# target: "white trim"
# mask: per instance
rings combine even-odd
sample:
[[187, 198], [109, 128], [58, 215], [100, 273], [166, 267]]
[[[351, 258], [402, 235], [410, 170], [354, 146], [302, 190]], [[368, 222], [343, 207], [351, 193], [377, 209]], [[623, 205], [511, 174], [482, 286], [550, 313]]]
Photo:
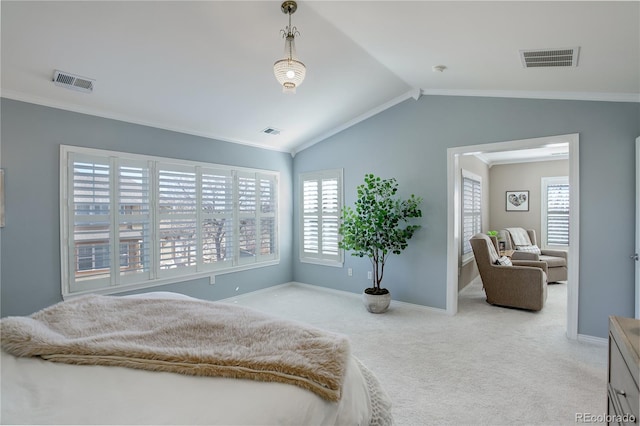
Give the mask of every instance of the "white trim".
[[[636, 154], [636, 208], [635, 217], [636, 221], [635, 226], [635, 254], [634, 258], [640, 254], [640, 137], [638, 137], [635, 144]], [[640, 320], [640, 260], [636, 259], [634, 260], [635, 266], [635, 318]]]
[[215, 276], [238, 272], [265, 267], [278, 265], [279, 261], [273, 260], [260, 263], [248, 264], [222, 270], [197, 272], [193, 274], [168, 277], [164, 277], [157, 279], [151, 280], [136, 284], [124, 285], [120, 285], [116, 287], [112, 287], [99, 289], [78, 291], [71, 293], [67, 292], [62, 294], [63, 300], [72, 299], [79, 296], [89, 294], [99, 294], [103, 295], [118, 294], [131, 291], [172, 284], [181, 283], [209, 277], [215, 281]]
[[[269, 292], [283, 288], [288, 287], [295, 285], [295, 282], [288, 282], [286, 283], [280, 284], [249, 292], [222, 299], [217, 300], [218, 302], [231, 303], [236, 303], [240, 300], [249, 297]], [[240, 288], [236, 287], [236, 292]]]
[[472, 152], [485, 152], [532, 148], [560, 141], [569, 143], [570, 220], [570, 234], [572, 239], [568, 254], [567, 311], [567, 337], [573, 340], [577, 339], [578, 334], [579, 246], [579, 134], [573, 134], [473, 145], [451, 148], [447, 148], [447, 212], [448, 216], [447, 227], [447, 298], [446, 302], [447, 312], [452, 315], [457, 314], [458, 278], [457, 249], [460, 243], [459, 181], [458, 172], [459, 156]]
[[[483, 211], [482, 206], [485, 195], [483, 192], [484, 186], [482, 177], [463, 168], [461, 168], [461, 183], [460, 181], [461, 189], [460, 193], [461, 195], [460, 209], [464, 208], [464, 188], [462, 187], [465, 178], [474, 181], [478, 182], [480, 185], [480, 229], [473, 233], [474, 234], [482, 231], [483, 215]], [[463, 265], [474, 259], [474, 254], [472, 250], [467, 253], [462, 253], [463, 249], [462, 248], [464, 241], [460, 240], [460, 247], [459, 251], [460, 255], [460, 263]], [[463, 218], [461, 213], [461, 232], [464, 233], [464, 225], [462, 225], [462, 220]]]
[[[223, 274], [276, 265], [280, 263], [279, 221], [282, 217], [279, 213], [280, 205], [279, 171], [249, 168], [138, 154], [65, 145], [60, 145], [60, 211], [61, 289], [63, 299], [89, 293], [112, 294], [186, 281]], [[193, 172], [197, 180], [200, 173], [213, 169], [228, 173], [236, 179], [238, 174], [250, 177], [256, 181], [256, 202], [260, 206], [260, 181], [265, 179], [272, 182], [275, 193], [276, 211], [272, 214], [262, 212], [258, 209], [250, 216], [256, 219], [256, 232], [259, 236], [261, 219], [265, 217], [275, 217], [274, 229], [275, 239], [273, 253], [263, 255], [258, 252], [252, 257], [250, 262], [241, 262], [238, 258], [238, 247], [234, 247], [234, 262], [230, 265], [208, 265], [204, 268], [199, 259], [196, 265], [177, 270], [160, 270], [158, 261], [160, 257], [154, 235], [159, 236], [159, 227], [158, 200], [155, 196], [158, 190], [158, 169], [165, 166], [172, 170], [182, 170]], [[82, 157], [102, 159], [110, 164], [109, 185], [110, 191], [115, 191], [117, 184], [116, 159], [120, 160], [120, 165], [128, 165], [137, 162], [148, 164], [150, 176], [150, 188], [149, 203], [150, 207], [149, 220], [154, 254], [151, 258], [150, 273], [137, 275], [128, 282], [122, 279], [118, 271], [117, 260], [112, 260], [110, 273], [108, 277], [85, 282], [80, 289], [72, 287], [74, 280], [75, 266], [73, 261], [75, 246], [73, 240], [73, 202], [71, 198], [73, 181], [68, 174], [73, 173], [73, 159]], [[109, 239], [113, 253], [118, 253], [119, 242], [116, 237], [115, 233], [119, 223], [117, 213], [113, 213], [111, 219]], [[117, 199], [110, 194], [111, 212], [118, 212]], [[234, 217], [244, 217], [238, 210], [237, 198], [234, 204]], [[239, 220], [233, 220], [237, 227]], [[196, 218], [200, 209], [196, 208]], [[198, 227], [200, 221], [194, 220]], [[238, 196], [234, 189], [234, 197]]]
[[416, 94], [419, 89], [413, 89], [380, 105], [372, 109], [337, 127], [332, 129], [305, 143], [299, 145], [291, 151], [291, 155], [294, 156], [298, 153], [328, 138], [353, 126], [392, 107], [410, 98], [418, 101], [419, 95]]
[[592, 344], [605, 347], [608, 346], [608, 338], [602, 338], [588, 335], [578, 334], [576, 340], [581, 343]]
[[499, 90], [464, 90], [442, 89], [422, 89], [422, 95], [449, 96], [488, 97], [518, 98], [529, 99], [577, 100], [582, 101], [630, 102], [635, 103], [640, 102], [640, 94], [634, 93], [593, 92], [573, 92], [551, 91], [521, 91]]
[[[290, 285], [304, 287], [313, 289], [328, 293], [331, 293], [347, 297], [361, 299], [362, 294], [356, 293], [340, 290], [309, 284], [294, 281], [289, 283]], [[396, 305], [401, 306], [405, 308], [414, 309], [426, 312], [431, 312], [443, 314], [447, 314], [446, 310], [407, 302], [398, 301], [392, 299], [391, 306]]]
[[540, 204], [541, 214], [541, 232], [539, 244], [541, 248], [546, 249], [568, 250], [569, 245], [549, 245], [548, 242], [547, 230], [548, 210], [548, 186], [556, 184], [568, 184], [569, 179], [568, 176], [554, 176], [550, 177], [541, 177], [541, 200]]
[[473, 150], [458, 150], [450, 147], [447, 151], [447, 254], [447, 276], [446, 280], [447, 284], [446, 295], [446, 312], [450, 315], [456, 315], [458, 307], [458, 253], [460, 253], [461, 236], [460, 217], [460, 192], [461, 176], [457, 171], [459, 168], [459, 156], [465, 152], [473, 152]]
[[344, 258], [340, 261], [334, 261], [318, 259], [307, 258], [299, 257], [299, 262], [301, 263], [312, 264], [322, 266], [324, 266], [342, 268], [344, 265]]
[[70, 104], [19, 92], [3, 89], [0, 96], [4, 98], [35, 104], [78, 113], [135, 124], [204, 138], [254, 147], [271, 151], [284, 152], [290, 152], [290, 149], [271, 146], [240, 139], [224, 137], [211, 133], [194, 131], [187, 128], [168, 126], [163, 122], [149, 121], [126, 115], [74, 104]]
[[388, 109], [410, 98], [417, 101], [422, 95], [445, 96], [493, 97], [512, 98], [537, 99], [577, 100], [590, 101], [629, 102], [640, 103], [640, 94], [633, 93], [581, 92], [517, 91], [483, 90], [422, 89], [415, 88], [369, 110], [353, 119], [306, 142], [295, 145], [292, 149], [282, 148], [240, 139], [226, 137], [204, 132], [199, 132], [184, 128], [168, 126], [163, 123], [145, 120], [116, 113], [78, 105], [70, 104], [11, 90], [3, 89], [0, 93], [0, 97], [99, 117], [171, 131], [226, 142], [234, 143], [277, 152], [289, 152], [293, 158], [298, 153], [330, 137]]
[[570, 200], [570, 222], [569, 233], [571, 240], [568, 252], [568, 270], [567, 293], [567, 336], [569, 339], [576, 340], [578, 336], [579, 306], [579, 270], [580, 236], [580, 218], [579, 214], [580, 198], [579, 155], [579, 134], [568, 135], [569, 143], [569, 170]]
[[[300, 262], [333, 267], [343, 267], [344, 261], [344, 250], [338, 247], [338, 252], [337, 256], [325, 254], [322, 244], [322, 223], [325, 217], [320, 204], [317, 213], [318, 221], [318, 252], [315, 256], [311, 255], [305, 255], [305, 234], [304, 236], [305, 204], [304, 183], [307, 181], [317, 181], [319, 185], [318, 201], [322, 205], [322, 181], [326, 178], [332, 180], [337, 179], [337, 218], [339, 227], [341, 214], [344, 204], [344, 170], [341, 168], [302, 172], [298, 174], [298, 191], [300, 203], [297, 207], [299, 216], [298, 227], [299, 234], [298, 243], [299, 247], [298, 256]], [[338, 241], [340, 241], [340, 235], [337, 235]]]

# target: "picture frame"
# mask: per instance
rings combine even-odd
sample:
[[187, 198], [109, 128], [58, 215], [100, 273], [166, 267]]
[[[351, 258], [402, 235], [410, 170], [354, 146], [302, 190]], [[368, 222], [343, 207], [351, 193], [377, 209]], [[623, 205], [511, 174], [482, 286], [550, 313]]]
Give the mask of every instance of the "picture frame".
[[521, 212], [529, 212], [529, 190], [515, 190], [513, 191], [506, 191], [506, 195], [505, 199], [506, 205], [506, 211]]

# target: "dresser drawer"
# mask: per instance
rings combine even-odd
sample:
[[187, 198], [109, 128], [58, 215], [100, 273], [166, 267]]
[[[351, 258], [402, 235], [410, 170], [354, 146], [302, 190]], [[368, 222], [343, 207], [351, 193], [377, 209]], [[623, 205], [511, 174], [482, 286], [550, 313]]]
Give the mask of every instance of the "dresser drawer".
[[616, 400], [617, 404], [613, 403], [622, 409], [622, 413], [617, 414], [630, 414], [634, 416], [635, 422], [629, 424], [638, 424], [638, 419], [640, 412], [640, 396], [637, 385], [633, 378], [632, 374], [623, 358], [615, 340], [612, 340], [610, 347], [610, 368], [609, 372], [610, 390], [609, 388], [610, 397]]

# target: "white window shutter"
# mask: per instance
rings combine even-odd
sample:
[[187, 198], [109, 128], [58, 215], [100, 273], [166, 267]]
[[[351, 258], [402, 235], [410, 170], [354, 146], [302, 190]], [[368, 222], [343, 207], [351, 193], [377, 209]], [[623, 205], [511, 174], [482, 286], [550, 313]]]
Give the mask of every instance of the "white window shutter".
[[305, 262], [325, 264], [333, 266], [341, 266], [343, 261], [343, 251], [338, 248], [339, 236], [338, 232], [342, 207], [342, 170], [326, 170], [326, 171], [307, 173], [301, 175], [300, 183], [301, 187], [301, 201], [300, 212], [301, 218], [300, 237], [300, 260]]
[[463, 170], [462, 185], [462, 255], [470, 255], [472, 251], [471, 245], [469, 240], [476, 234], [482, 231], [482, 185], [481, 178]]
[[543, 178], [543, 192], [544, 196], [543, 215], [543, 224], [545, 227], [545, 233], [546, 241], [544, 241], [545, 246], [569, 246], [569, 215], [570, 211], [569, 194], [569, 186], [567, 177], [559, 177], [557, 178]]
[[276, 264], [279, 260], [278, 245], [278, 172], [248, 169], [61, 145], [61, 250], [62, 294], [69, 295], [90, 292], [113, 293], [132, 288], [150, 287], [179, 281], [221, 270], [238, 270]]

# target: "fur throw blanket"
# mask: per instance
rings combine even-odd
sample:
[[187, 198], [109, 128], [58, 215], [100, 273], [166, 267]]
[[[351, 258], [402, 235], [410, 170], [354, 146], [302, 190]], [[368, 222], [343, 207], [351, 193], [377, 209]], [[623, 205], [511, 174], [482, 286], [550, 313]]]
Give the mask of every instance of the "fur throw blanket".
[[250, 309], [224, 303], [197, 300], [137, 298], [89, 295], [56, 304], [27, 317], [8, 317], [0, 320], [2, 348], [15, 356], [40, 357], [46, 360], [72, 364], [121, 366], [156, 371], [165, 371], [193, 375], [273, 381], [296, 385], [311, 391], [330, 401], [341, 399], [342, 384], [350, 355], [350, 345], [346, 336], [270, 316]]

